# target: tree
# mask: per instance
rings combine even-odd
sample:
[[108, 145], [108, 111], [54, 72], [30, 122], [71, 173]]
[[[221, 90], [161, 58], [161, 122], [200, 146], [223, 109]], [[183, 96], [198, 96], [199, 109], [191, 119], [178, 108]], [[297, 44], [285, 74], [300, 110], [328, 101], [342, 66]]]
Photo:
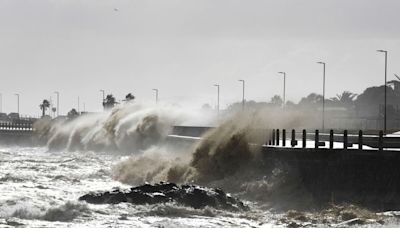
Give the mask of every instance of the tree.
[[304, 97], [300, 100], [299, 105], [300, 106], [308, 107], [317, 105], [318, 104], [322, 104], [323, 96], [315, 93], [311, 93], [306, 97]]
[[76, 108], [75, 110], [74, 108], [70, 110], [67, 114], [67, 118], [71, 120], [72, 119], [77, 118], [75, 117], [79, 116], [79, 114], [76, 110]]
[[295, 103], [291, 101], [287, 101], [285, 105], [286, 108], [296, 107], [296, 104]]
[[46, 116], [45, 115], [46, 109], [50, 107], [50, 102], [47, 100], [45, 98], [39, 106], [42, 111], [42, 117]]
[[57, 111], [57, 108], [54, 107], [51, 109], [53, 113], [53, 116], [55, 116], [55, 112]]
[[[384, 86], [377, 87], [371, 87], [367, 88], [364, 92], [357, 96], [355, 103], [357, 114], [359, 116], [367, 118], [379, 118], [383, 117], [384, 111], [384, 98], [385, 94], [384, 90]], [[394, 113], [395, 107], [400, 107], [400, 94], [388, 86], [387, 89], [387, 112], [388, 118], [391, 118], [398, 115]]]
[[203, 104], [201, 109], [207, 111], [213, 110], [212, 109], [212, 108], [210, 104], [206, 103], [207, 104]]
[[336, 97], [332, 98], [331, 97], [331, 101], [335, 104], [347, 107], [350, 107], [354, 105], [354, 101], [357, 96], [357, 94], [352, 93], [348, 91], [345, 91], [341, 93], [343, 94], [337, 94]]
[[129, 93], [125, 96], [125, 100], [128, 102], [135, 99], [135, 96], [130, 93]]
[[115, 97], [111, 94], [109, 94], [109, 96], [108, 94], [103, 102], [103, 105], [104, 109], [110, 109], [114, 107], [118, 102], [117, 103]]
[[271, 99], [270, 102], [272, 105], [277, 106], [282, 106], [283, 102], [282, 98], [278, 95], [274, 95]]

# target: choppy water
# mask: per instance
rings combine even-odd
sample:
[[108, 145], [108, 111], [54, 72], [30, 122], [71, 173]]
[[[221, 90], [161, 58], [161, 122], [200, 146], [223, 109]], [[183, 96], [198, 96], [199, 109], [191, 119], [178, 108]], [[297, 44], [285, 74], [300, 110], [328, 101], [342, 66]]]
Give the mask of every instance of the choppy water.
[[111, 167], [122, 159], [123, 157], [106, 153], [90, 152], [48, 152], [46, 148], [18, 147], [0, 147], [0, 227], [16, 226], [20, 225], [30, 227], [228, 227], [268, 227], [277, 225], [275, 221], [279, 215], [274, 215], [267, 211], [256, 209], [246, 212], [232, 212], [220, 211], [209, 208], [198, 210], [171, 204], [140, 206], [123, 203], [115, 205], [92, 205], [77, 201], [80, 196], [90, 191], [97, 190], [107, 190], [118, 186], [123, 188], [128, 186], [112, 179]]

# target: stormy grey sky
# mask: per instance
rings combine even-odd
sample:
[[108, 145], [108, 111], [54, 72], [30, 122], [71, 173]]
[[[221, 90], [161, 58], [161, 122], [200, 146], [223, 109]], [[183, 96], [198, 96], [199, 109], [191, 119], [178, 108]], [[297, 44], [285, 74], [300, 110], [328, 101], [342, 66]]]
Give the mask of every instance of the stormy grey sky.
[[21, 94], [21, 114], [40, 114], [38, 105], [43, 98], [55, 97], [54, 91], [60, 91], [61, 114], [77, 106], [77, 95], [86, 106], [86, 110], [93, 111], [101, 110], [101, 88], [113, 94], [120, 99], [130, 91], [143, 102], [154, 102], [153, 88], [160, 89], [160, 100], [185, 106], [200, 106], [205, 103], [215, 105], [216, 89], [212, 84], [221, 83], [221, 107], [241, 99], [241, 85], [237, 79], [246, 79], [246, 100], [268, 101], [273, 95], [282, 93], [282, 78], [277, 71], [287, 71], [287, 100], [298, 101], [302, 97], [312, 92], [322, 93], [322, 67], [316, 61], [325, 61], [327, 65], [327, 98], [345, 90], [360, 93], [368, 86], [383, 84], [384, 56], [376, 49], [387, 49], [389, 53], [388, 79], [394, 79], [393, 73], [400, 74], [400, 0], [248, 0], [146, 0], [0, 0], [0, 91], [3, 95], [3, 111], [9, 112], [16, 111], [16, 92]]

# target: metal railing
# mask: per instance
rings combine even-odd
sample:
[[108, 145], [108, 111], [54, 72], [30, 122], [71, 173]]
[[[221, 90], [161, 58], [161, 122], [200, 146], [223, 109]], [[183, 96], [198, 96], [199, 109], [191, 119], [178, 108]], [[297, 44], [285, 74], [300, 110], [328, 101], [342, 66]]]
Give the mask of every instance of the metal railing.
[[[321, 133], [318, 129], [308, 133], [304, 128], [301, 132], [297, 132], [292, 128], [290, 137], [287, 137], [287, 133], [286, 129], [273, 129], [269, 139], [268, 139], [266, 144], [270, 146], [279, 146], [286, 147], [287, 140], [290, 140], [290, 147], [300, 146], [302, 148], [309, 148], [320, 149], [321, 147], [329, 149], [342, 149], [346, 150], [354, 144], [358, 144], [357, 150], [363, 150], [365, 145], [379, 150], [388, 149], [400, 148], [400, 137], [390, 136], [385, 136], [381, 130], [376, 134], [370, 134], [364, 135], [363, 131], [359, 129], [358, 134], [351, 133], [350, 135], [348, 130], [341, 131], [335, 133], [333, 129], [326, 133], [325, 132]], [[335, 142], [343, 143], [341, 148], [334, 147]], [[314, 141], [313, 146], [307, 145], [307, 141]]]
[[31, 123], [14, 123], [8, 122], [10, 123], [0, 123], [0, 131], [34, 131], [33, 124]]

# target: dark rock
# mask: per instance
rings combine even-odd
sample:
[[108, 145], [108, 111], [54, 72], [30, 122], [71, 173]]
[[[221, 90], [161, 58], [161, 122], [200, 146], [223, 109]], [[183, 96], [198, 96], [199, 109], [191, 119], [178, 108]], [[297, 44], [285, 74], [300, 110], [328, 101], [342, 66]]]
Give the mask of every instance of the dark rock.
[[123, 190], [116, 188], [110, 191], [89, 193], [80, 197], [79, 199], [93, 204], [115, 204], [123, 202], [128, 202], [134, 204], [156, 204], [170, 202], [175, 202], [182, 205], [192, 207], [197, 209], [206, 207], [207, 206], [219, 209], [236, 210], [246, 210], [247, 208], [241, 201], [227, 194], [220, 189], [215, 189], [193, 185], [188, 185], [188, 184], [179, 186], [173, 183], [160, 182], [162, 183], [152, 185], [150, 184], [146, 184], [128, 189], [129, 190]]

